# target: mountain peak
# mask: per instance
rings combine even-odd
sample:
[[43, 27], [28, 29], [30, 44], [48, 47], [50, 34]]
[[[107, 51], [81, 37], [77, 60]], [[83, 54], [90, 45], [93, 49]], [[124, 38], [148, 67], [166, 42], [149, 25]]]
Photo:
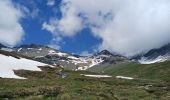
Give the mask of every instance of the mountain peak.
[[101, 52], [97, 53], [97, 55], [113, 55], [110, 51], [106, 50], [102, 50]]

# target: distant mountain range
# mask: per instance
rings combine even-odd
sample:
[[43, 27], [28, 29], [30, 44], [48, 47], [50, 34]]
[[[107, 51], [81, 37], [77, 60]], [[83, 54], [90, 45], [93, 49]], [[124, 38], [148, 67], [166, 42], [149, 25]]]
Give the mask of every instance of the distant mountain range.
[[[62, 67], [65, 69], [77, 71], [78, 70], [87, 70], [93, 72], [97, 72], [104, 73], [104, 70], [109, 69], [117, 65], [125, 64], [131, 62], [138, 62], [142, 64], [149, 64], [166, 61], [170, 59], [170, 44], [164, 46], [160, 48], [151, 50], [147, 53], [138, 55], [132, 58], [128, 58], [121, 55], [116, 54], [112, 53], [107, 50], [104, 50], [100, 52], [94, 53], [93, 55], [89, 56], [85, 56], [77, 55], [61, 51], [42, 45], [30, 44], [32, 45], [22, 45], [18, 47], [10, 48], [0, 44], [0, 56], [1, 56], [0, 60], [1, 65], [8, 66], [7, 68], [11, 69], [10, 72], [12, 76], [12, 69], [29, 69], [25, 67], [25, 65], [21, 68], [22, 63], [30, 66], [30, 63], [26, 64], [28, 62], [30, 62], [35, 64], [33, 68], [37, 69], [35, 65], [37, 64], [44, 65], [48, 65], [53, 66]], [[1, 67], [3, 72], [4, 68], [2, 67]], [[13, 73], [13, 77], [18, 77], [16, 76], [15, 76]], [[4, 62], [8, 62], [9, 59], [9, 64]], [[15, 65], [17, 66], [12, 66]]]
[[60, 65], [67, 69], [74, 70], [86, 70], [97, 65], [103, 64], [104, 63], [115, 64], [125, 62], [129, 60], [125, 57], [119, 55], [115, 55], [106, 50], [104, 50], [91, 56], [86, 56], [76, 55], [69, 53], [64, 52], [57, 50], [54, 49], [46, 46], [40, 45], [30, 44], [32, 45], [23, 45], [19, 47], [15, 47], [13, 50], [13, 52], [17, 52], [15, 53], [19, 54], [33, 58], [35, 60], [45, 63], [53, 65]]
[[170, 44], [169, 44], [157, 49], [153, 49], [146, 53], [145, 54], [141, 54], [131, 58], [128, 58], [121, 55], [115, 54], [112, 53], [107, 50], [105, 50], [96, 53], [91, 56], [86, 56], [76, 55], [69, 53], [61, 51], [51, 48], [47, 46], [41, 45], [32, 44], [28, 45], [22, 45], [18, 47], [10, 48], [0, 44], [0, 49], [5, 51], [12, 52], [16, 53], [17, 54], [32, 58], [34, 60], [42, 62], [48, 64], [56, 66], [59, 65], [67, 69], [72, 70], [92, 70], [96, 68], [97, 67], [103, 67], [115, 64], [126, 63], [126, 62], [137, 61], [140, 63], [145, 64], [149, 64], [158, 62], [162, 62], [170, 59]]

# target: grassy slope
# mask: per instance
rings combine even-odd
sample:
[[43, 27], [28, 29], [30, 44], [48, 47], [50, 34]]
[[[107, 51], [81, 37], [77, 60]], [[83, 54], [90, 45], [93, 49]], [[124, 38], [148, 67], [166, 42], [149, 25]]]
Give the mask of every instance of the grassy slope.
[[144, 65], [137, 63], [134, 62], [122, 64], [118, 65], [110, 66], [104, 69], [104, 71], [106, 74], [115, 75], [130, 76], [130, 77], [141, 78], [148, 79], [161, 80], [165, 81], [170, 82], [170, 76], [169, 78], [170, 72], [170, 61], [165, 62], [146, 65]]
[[[84, 73], [85, 74], [92, 74], [94, 73], [86, 72], [82, 72], [76, 71], [78, 72], [64, 70], [66, 71], [63, 71], [68, 74], [68, 77], [67, 77], [63, 79], [61, 78], [56, 74], [61, 69], [59, 68], [39, 67], [44, 71], [40, 72], [34, 72], [21, 70], [19, 71], [15, 71], [15, 73], [21, 76], [27, 77], [30, 78], [26, 80], [4, 79], [0, 79], [0, 99], [6, 98], [10, 99], [23, 100], [43, 100], [41, 99], [48, 100], [161, 100], [169, 100], [170, 98], [168, 97], [170, 93], [169, 90], [168, 84], [146, 80], [124, 80], [112, 78], [93, 78], [81, 76], [80, 74]], [[152, 86], [152, 88], [146, 90], [144, 87], [149, 84], [154, 86]]]

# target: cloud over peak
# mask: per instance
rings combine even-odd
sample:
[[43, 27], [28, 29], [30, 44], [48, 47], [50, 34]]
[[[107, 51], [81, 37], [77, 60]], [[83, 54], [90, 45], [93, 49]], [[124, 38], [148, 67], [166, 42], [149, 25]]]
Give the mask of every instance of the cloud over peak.
[[100, 0], [63, 0], [60, 8], [62, 15], [62, 19], [56, 19], [53, 24], [53, 21], [45, 24], [52, 27], [46, 27], [47, 30], [52, 29], [56, 31], [51, 32], [56, 36], [60, 35], [61, 36], [73, 36], [80, 31], [85, 28], [89, 28], [93, 32], [94, 36], [100, 37], [103, 41], [99, 48], [100, 49], [106, 49], [128, 56], [132, 56], [139, 53], [147, 51], [151, 49], [160, 47], [170, 42], [170, 20], [169, 22], [170, 16], [170, 0], [106, 0], [108, 1]]

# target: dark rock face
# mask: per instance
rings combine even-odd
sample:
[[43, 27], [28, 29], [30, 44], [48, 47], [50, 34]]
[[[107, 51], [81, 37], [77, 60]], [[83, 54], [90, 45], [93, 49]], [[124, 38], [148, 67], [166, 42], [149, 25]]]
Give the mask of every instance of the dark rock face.
[[0, 50], [1, 48], [5, 48], [7, 47], [2, 44], [0, 44]]
[[159, 57], [160, 56], [167, 58], [170, 58], [170, 44], [168, 44], [160, 48], [154, 49], [151, 50], [146, 53], [138, 55], [134, 57], [132, 57], [132, 59], [139, 60], [143, 57], [149, 60], [153, 60]]
[[68, 61], [70, 60], [66, 57], [63, 57], [55, 55], [47, 55], [43, 57], [38, 57], [33, 59], [40, 61], [41, 62], [42, 62], [53, 65], [57, 65], [61, 63], [58, 62], [63, 61]]
[[160, 56], [160, 55], [163, 56], [167, 54], [170, 54], [170, 44], [169, 44], [167, 45], [166, 45], [162, 47], [157, 49], [153, 49], [149, 51], [149, 52], [142, 56], [146, 57], [153, 58]]
[[104, 50], [100, 52], [95, 55], [108, 55], [112, 56], [113, 54], [107, 50]]

